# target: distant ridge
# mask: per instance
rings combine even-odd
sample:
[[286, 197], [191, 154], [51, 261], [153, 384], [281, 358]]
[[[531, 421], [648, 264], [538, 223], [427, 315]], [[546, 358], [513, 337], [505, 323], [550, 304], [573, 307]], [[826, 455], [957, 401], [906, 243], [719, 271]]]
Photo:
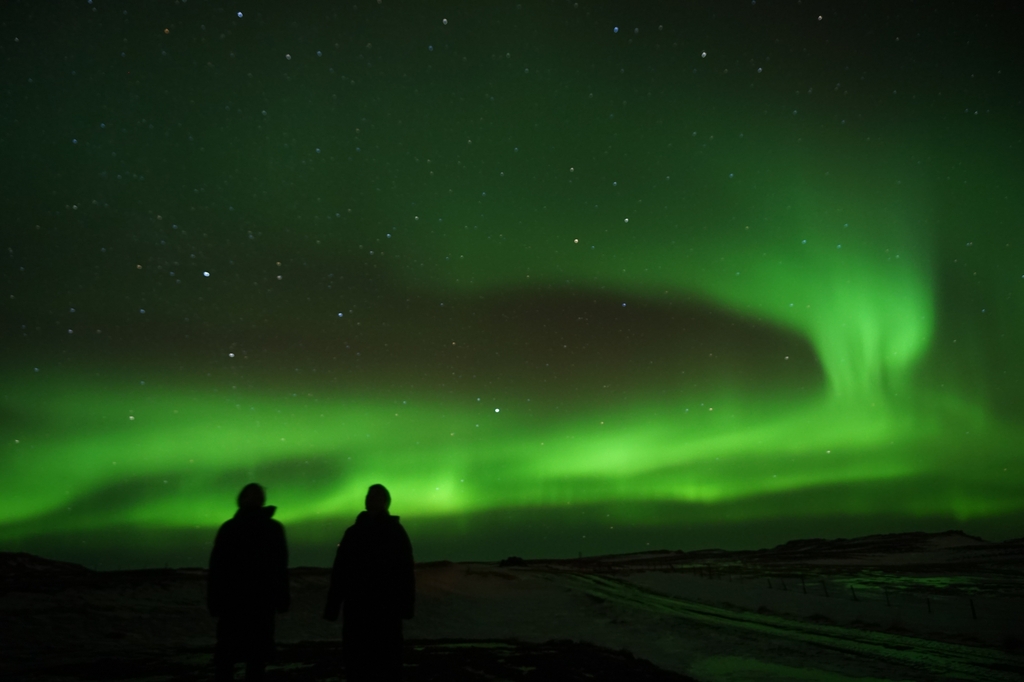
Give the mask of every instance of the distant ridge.
[[627, 554], [588, 556], [575, 559], [529, 559], [527, 565], [551, 564], [567, 568], [580, 564], [589, 565], [588, 570], [659, 570], [663, 567], [714, 565], [778, 567], [788, 565], [851, 566], [892, 566], [973, 564], [978, 562], [1004, 564], [1024, 560], [1024, 538], [993, 542], [955, 529], [941, 532], [911, 532], [867, 535], [862, 537], [829, 539], [817, 538], [792, 540], [774, 547], [752, 550], [705, 549], [688, 551], [650, 550]]
[[[1024, 537], [994, 542], [955, 529], [939, 532], [907, 532], [832, 539], [816, 538], [790, 540], [774, 547], [752, 550], [728, 550], [712, 548], [688, 551], [660, 549], [629, 553], [585, 556], [580, 558], [544, 559], [526, 559], [515, 557], [503, 560], [507, 565], [524, 566], [543, 564], [574, 564], [578, 562], [622, 565], [672, 563], [682, 561], [734, 561], [772, 564], [799, 563], [874, 563], [899, 564], [914, 563], [918, 559], [946, 563], [1000, 556], [1004, 558], [1024, 554]], [[115, 574], [133, 575], [158, 571], [184, 573], [201, 577], [205, 572], [205, 567], [192, 567], [97, 571], [75, 563], [49, 559], [22, 552], [0, 552], [0, 592], [8, 591], [13, 587], [62, 583], [68, 584]], [[449, 560], [417, 563], [417, 567], [424, 568], [452, 565]], [[325, 567], [296, 567], [291, 571], [317, 573]], [[455, 563], [488, 563], [492, 562], [467, 561]]]
[[848, 539], [844, 538], [830, 540], [820, 539], [811, 539], [791, 540], [766, 552], [803, 552], [810, 551], [819, 552], [866, 553], [923, 552], [969, 546], [990, 545], [990, 542], [978, 537], [969, 535], [960, 530], [950, 530], [936, 533], [912, 532], [885, 534], [878, 534]]
[[16, 580], [31, 577], [54, 577], [74, 575], [79, 576], [94, 572], [92, 570], [78, 564], [48, 559], [22, 552], [0, 552], [0, 580]]
[[853, 538], [793, 540], [769, 549], [716, 553], [695, 552], [688, 556], [715, 556], [719, 561], [725, 558], [746, 563], [769, 565], [846, 565], [909, 566], [917, 564], [970, 564], [978, 562], [1006, 563], [1020, 557], [1024, 544], [1024, 538], [997, 542], [992, 542], [959, 530], [951, 530], [940, 532], [912, 532], [871, 535]]

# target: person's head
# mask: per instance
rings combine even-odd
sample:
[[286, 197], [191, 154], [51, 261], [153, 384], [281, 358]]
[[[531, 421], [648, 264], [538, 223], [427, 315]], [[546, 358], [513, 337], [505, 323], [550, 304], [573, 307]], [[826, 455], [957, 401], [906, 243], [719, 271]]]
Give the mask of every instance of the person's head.
[[238, 495], [237, 501], [239, 509], [257, 508], [262, 507], [265, 502], [265, 491], [263, 487], [256, 483], [250, 483], [244, 487]]
[[391, 498], [387, 489], [382, 484], [374, 484], [369, 487], [365, 501], [366, 510], [370, 512], [386, 512], [390, 506]]

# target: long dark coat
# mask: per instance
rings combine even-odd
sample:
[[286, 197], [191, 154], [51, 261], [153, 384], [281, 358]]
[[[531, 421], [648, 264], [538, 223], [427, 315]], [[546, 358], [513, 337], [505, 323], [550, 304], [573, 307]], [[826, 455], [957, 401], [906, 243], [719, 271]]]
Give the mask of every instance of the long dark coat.
[[371, 679], [396, 679], [401, 672], [402, 618], [413, 618], [415, 599], [414, 564], [411, 543], [397, 516], [392, 516], [384, 512], [362, 512], [354, 525], [347, 529], [338, 548], [332, 571], [331, 584], [324, 616], [332, 620], [336, 619], [343, 604], [343, 647], [347, 675], [350, 680]]
[[211, 555], [207, 589], [207, 605], [211, 615], [218, 617], [218, 646], [215, 656], [228, 659], [266, 660], [273, 648], [274, 632], [274, 613], [287, 611], [290, 601], [287, 547], [283, 525], [271, 518], [276, 507], [240, 508], [235, 516], [222, 525], [217, 535]]

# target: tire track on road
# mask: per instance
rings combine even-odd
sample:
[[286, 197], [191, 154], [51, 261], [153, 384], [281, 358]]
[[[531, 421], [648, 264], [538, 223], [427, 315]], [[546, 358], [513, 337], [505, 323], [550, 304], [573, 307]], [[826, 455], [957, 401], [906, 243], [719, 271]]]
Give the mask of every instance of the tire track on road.
[[992, 649], [937, 641], [897, 634], [868, 631], [832, 625], [824, 625], [747, 611], [732, 610], [659, 594], [616, 579], [593, 575], [560, 574], [588, 595], [628, 606], [722, 628], [743, 630], [785, 640], [798, 641], [820, 647], [893, 663], [949, 678], [976, 680], [980, 682], [1014, 682], [1024, 679], [1024, 658], [1012, 656]]

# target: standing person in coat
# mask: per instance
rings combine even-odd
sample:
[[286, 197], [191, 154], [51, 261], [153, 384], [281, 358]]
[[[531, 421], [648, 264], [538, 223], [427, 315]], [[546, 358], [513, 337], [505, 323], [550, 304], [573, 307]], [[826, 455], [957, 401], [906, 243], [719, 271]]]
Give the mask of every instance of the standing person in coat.
[[369, 488], [365, 501], [366, 511], [359, 514], [354, 525], [347, 529], [337, 549], [324, 617], [329, 620], [336, 620], [343, 604], [343, 649], [346, 677], [350, 682], [397, 682], [401, 679], [403, 634], [401, 620], [413, 617], [415, 597], [414, 563], [410, 541], [397, 516], [389, 515], [390, 495], [384, 485], [376, 484]]
[[207, 603], [210, 614], [218, 618], [216, 646], [214, 656], [217, 682], [233, 679], [235, 662], [244, 661], [246, 665], [246, 680], [262, 680], [274, 647], [275, 612], [285, 613], [289, 606], [288, 555], [283, 525], [271, 518], [277, 508], [264, 505], [265, 493], [263, 487], [252, 482], [244, 487], [238, 497], [238, 510], [234, 517], [223, 524], [218, 532], [211, 555], [208, 579]]

